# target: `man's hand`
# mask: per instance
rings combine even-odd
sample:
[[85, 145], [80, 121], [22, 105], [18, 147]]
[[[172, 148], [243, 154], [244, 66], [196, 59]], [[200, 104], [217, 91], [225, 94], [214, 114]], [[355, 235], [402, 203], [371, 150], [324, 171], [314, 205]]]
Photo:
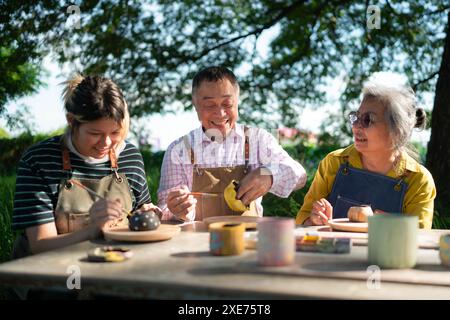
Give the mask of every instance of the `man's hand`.
[[193, 196], [189, 194], [191, 192], [186, 185], [174, 189], [168, 193], [167, 205], [170, 211], [179, 219], [183, 220], [187, 220], [187, 214], [194, 210], [196, 205], [197, 201]]
[[241, 180], [239, 184], [239, 188], [237, 194], [237, 199], [240, 199], [246, 206], [256, 199], [264, 195], [269, 191], [271, 187], [273, 182], [273, 178], [271, 173], [268, 169], [264, 168], [259, 168], [252, 171], [248, 174]]
[[328, 220], [332, 219], [333, 213], [333, 208], [329, 201], [324, 198], [321, 199], [316, 201], [315, 201], [312, 208], [310, 217], [309, 218], [310, 224], [315, 225], [325, 225], [328, 221]]

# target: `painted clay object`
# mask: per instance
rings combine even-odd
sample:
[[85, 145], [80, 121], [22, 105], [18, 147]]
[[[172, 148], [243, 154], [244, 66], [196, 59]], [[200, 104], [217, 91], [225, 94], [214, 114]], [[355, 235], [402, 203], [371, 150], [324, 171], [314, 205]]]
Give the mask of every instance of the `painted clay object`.
[[138, 210], [138, 211], [134, 212], [129, 219], [129, 229], [132, 231], [148, 231], [157, 229], [160, 225], [160, 220], [157, 215], [154, 211], [150, 211], [142, 212]]
[[225, 188], [224, 193], [224, 198], [227, 204], [231, 210], [238, 212], [243, 212], [249, 210], [249, 207], [244, 205], [241, 200], [240, 200], [236, 198], [238, 187], [239, 189], [239, 182], [234, 180], [232, 180], [229, 185]]
[[351, 207], [348, 211], [348, 217], [349, 221], [354, 222], [367, 222], [369, 216], [373, 216], [373, 212], [370, 206], [366, 205], [364, 206], [355, 206]]

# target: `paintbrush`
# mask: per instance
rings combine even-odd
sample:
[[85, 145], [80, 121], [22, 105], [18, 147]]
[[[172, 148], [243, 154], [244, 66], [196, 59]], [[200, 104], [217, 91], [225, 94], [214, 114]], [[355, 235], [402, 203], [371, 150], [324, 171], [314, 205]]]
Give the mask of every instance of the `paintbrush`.
[[212, 197], [218, 197], [219, 195], [214, 193], [210, 193], [196, 192], [191, 192], [188, 194], [193, 195], [201, 196]]
[[[92, 195], [98, 197], [98, 198], [106, 200], [107, 199], [97, 193], [91, 189], [87, 187], [75, 180], [70, 180], [68, 181], [82, 188]], [[131, 212], [129, 212], [122, 207], [122, 211], [128, 215], [126, 216], [130, 216], [132, 215]]]

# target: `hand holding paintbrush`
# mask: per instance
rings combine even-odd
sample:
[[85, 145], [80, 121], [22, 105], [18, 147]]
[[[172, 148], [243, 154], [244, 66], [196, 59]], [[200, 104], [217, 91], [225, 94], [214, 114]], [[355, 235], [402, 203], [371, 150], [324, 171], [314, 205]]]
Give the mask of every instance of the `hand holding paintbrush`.
[[[158, 215], [162, 214], [162, 212], [160, 208], [156, 206], [151, 203], [147, 204], [143, 204], [139, 210], [144, 212], [147, 211], [155, 211]], [[75, 180], [70, 180], [70, 182], [82, 188], [92, 195], [98, 197], [98, 198], [104, 200], [108, 200], [91, 189], [87, 187]], [[134, 213], [126, 211], [122, 206], [121, 210], [129, 216], [130, 216]]]
[[[119, 201], [115, 201], [109, 200], [99, 194], [91, 189], [85, 186], [79, 182], [75, 180], [70, 180], [70, 182], [79, 187], [84, 189], [90, 194], [102, 200], [94, 203], [90, 209], [90, 213], [93, 221], [102, 229], [109, 220], [113, 220], [116, 222], [109, 226], [110, 227], [115, 226], [119, 222], [123, 220], [121, 212], [125, 213], [129, 218], [133, 213], [128, 211], [124, 209]], [[150, 211], [154, 211], [160, 217], [162, 213], [161, 209], [150, 203], [151, 204], [143, 204], [138, 210], [142, 212]]]
[[185, 221], [190, 220], [194, 217], [191, 216], [195, 208], [197, 201], [198, 201], [195, 196], [199, 197], [201, 200], [201, 195], [206, 195], [203, 193], [192, 192], [186, 185], [182, 185], [174, 188], [169, 191], [167, 198], [167, 206], [170, 211], [177, 219]]
[[[82, 188], [88, 192], [90, 194], [99, 198], [100, 199], [107, 201], [108, 200], [104, 197], [100, 195], [91, 189], [87, 187], [75, 180], [70, 180], [70, 182], [77, 186]], [[127, 214], [127, 216], [130, 216], [131, 214], [131, 212], [129, 212], [122, 207], [121, 206], [121, 211]]]
[[130, 213], [123, 208], [120, 200], [111, 200], [107, 199], [91, 189], [85, 186], [79, 182], [75, 180], [69, 180], [68, 182], [87, 191], [90, 194], [100, 199], [100, 201], [95, 201], [92, 205], [89, 211], [91, 222], [93, 224], [100, 230], [108, 229], [116, 226], [120, 224], [123, 220], [123, 212], [128, 216]]

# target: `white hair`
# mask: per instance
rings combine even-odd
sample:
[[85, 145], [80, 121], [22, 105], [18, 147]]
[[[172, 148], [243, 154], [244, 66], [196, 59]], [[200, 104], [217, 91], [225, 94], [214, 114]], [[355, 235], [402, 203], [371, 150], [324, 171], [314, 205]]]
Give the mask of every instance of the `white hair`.
[[399, 81], [400, 77], [380, 77], [380, 73], [373, 75], [364, 85], [362, 91], [363, 95], [363, 99], [373, 98], [380, 102], [385, 108], [385, 116], [392, 139], [394, 150], [405, 151], [416, 159], [418, 158], [417, 153], [409, 142], [412, 132], [415, 127], [422, 128], [425, 126], [425, 120], [426, 116], [424, 110], [416, 108], [416, 95], [411, 87]]

